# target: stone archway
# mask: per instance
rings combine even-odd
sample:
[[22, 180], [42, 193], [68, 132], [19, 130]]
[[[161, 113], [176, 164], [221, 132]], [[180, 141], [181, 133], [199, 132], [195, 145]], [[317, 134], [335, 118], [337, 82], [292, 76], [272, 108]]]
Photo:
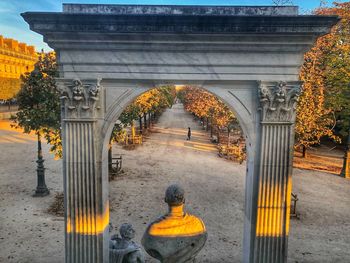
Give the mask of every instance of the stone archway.
[[298, 72], [304, 54], [319, 35], [326, 34], [338, 18], [326, 16], [298, 16], [297, 7], [250, 7], [160, 6], [81, 5], [64, 4], [62, 13], [27, 13], [21, 14], [33, 30], [43, 35], [46, 42], [56, 51], [60, 68], [59, 86], [62, 92], [62, 123], [64, 154], [64, 180], [66, 217], [65, 262], [108, 262], [108, 234], [109, 212], [106, 156], [103, 149], [112, 124], [125, 106], [135, 97], [151, 87], [168, 83], [200, 85], [221, 98], [234, 110], [247, 137], [248, 157], [246, 182], [243, 262], [286, 262], [289, 225], [289, 217], [295, 108], [300, 91]]

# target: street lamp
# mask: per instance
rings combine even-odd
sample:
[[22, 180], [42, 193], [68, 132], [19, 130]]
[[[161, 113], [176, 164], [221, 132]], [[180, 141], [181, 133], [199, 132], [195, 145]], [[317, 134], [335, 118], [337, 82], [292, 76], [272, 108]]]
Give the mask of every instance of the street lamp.
[[45, 180], [45, 172], [44, 161], [42, 153], [41, 141], [41, 137], [39, 133], [40, 132], [37, 133], [38, 139], [38, 158], [36, 162], [37, 162], [37, 186], [35, 192], [33, 196], [36, 197], [42, 197], [50, 194], [49, 190], [46, 185]]

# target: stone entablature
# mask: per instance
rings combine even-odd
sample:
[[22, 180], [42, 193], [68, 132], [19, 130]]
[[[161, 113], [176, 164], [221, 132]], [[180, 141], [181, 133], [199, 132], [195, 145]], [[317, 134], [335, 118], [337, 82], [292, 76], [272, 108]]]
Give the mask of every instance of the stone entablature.
[[34, 46], [28, 46], [27, 44], [18, 42], [17, 40], [6, 38], [0, 35], [0, 81], [1, 85], [0, 90], [0, 99], [7, 99], [13, 97], [19, 88], [19, 83], [20, 76], [26, 72], [32, 71], [37, 60], [37, 54], [35, 50]]
[[234, 15], [238, 16], [267, 15], [298, 15], [298, 6], [196, 6], [162, 5], [126, 5], [104, 4], [63, 4], [63, 13], [104, 14], [116, 14], [123, 15], [127, 14], [138, 15], [142, 14], [143, 15]]

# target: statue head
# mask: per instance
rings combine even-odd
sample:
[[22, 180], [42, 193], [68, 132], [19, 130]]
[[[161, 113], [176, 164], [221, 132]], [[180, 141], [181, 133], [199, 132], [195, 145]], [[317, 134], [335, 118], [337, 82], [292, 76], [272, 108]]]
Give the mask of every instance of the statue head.
[[179, 206], [185, 203], [184, 190], [183, 188], [176, 184], [173, 184], [168, 187], [165, 193], [165, 202], [170, 206]]
[[123, 239], [130, 240], [134, 238], [135, 236], [135, 231], [132, 226], [132, 225], [128, 223], [124, 223], [120, 226], [120, 230], [119, 231], [122, 238]]

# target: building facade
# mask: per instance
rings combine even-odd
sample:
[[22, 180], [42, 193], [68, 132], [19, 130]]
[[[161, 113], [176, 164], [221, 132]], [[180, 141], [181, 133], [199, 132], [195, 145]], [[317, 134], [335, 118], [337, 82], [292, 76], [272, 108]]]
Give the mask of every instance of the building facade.
[[20, 76], [26, 72], [29, 72], [33, 70], [38, 57], [36, 52], [34, 46], [28, 46], [27, 44], [18, 42], [17, 40], [6, 38], [0, 35], [0, 100], [4, 100], [9, 99], [15, 96], [18, 91], [20, 87]]

